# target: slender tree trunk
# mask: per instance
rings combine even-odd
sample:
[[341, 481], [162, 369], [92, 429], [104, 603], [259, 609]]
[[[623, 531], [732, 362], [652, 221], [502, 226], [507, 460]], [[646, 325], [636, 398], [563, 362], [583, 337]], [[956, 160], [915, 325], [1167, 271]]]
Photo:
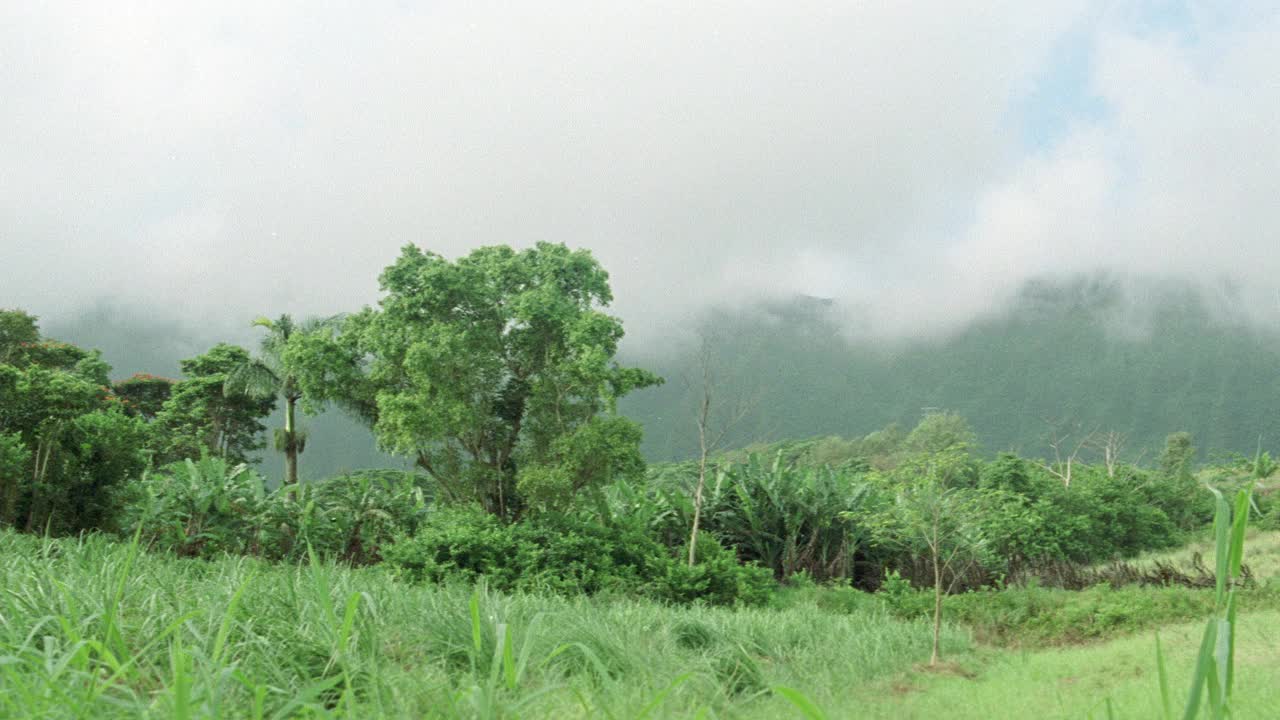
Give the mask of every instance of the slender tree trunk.
[[940, 635], [942, 611], [942, 601], [943, 591], [941, 570], [937, 553], [935, 551], [933, 560], [935, 600], [934, 606], [932, 650], [930, 665], [934, 666], [940, 661]]
[[696, 547], [700, 525], [700, 519], [703, 502], [708, 454], [707, 429], [711, 399], [710, 394], [710, 389], [704, 382], [704, 392], [698, 422], [700, 454], [699, 459], [699, 471], [694, 500], [694, 513], [689, 544], [688, 563], [691, 568], [696, 562]]
[[19, 487], [19, 476], [15, 474], [12, 478], [4, 480], [5, 484], [3, 491], [0, 494], [0, 523], [11, 525], [16, 527], [18, 520], [16, 513], [17, 498]]
[[45, 513], [46, 496], [43, 486], [53, 451], [54, 440], [46, 433], [38, 442], [34, 459], [32, 495], [25, 528], [27, 533], [34, 532], [38, 525], [40, 516]]
[[285, 439], [286, 483], [295, 486], [298, 482], [298, 445], [296, 441], [295, 418], [295, 409], [296, 399], [292, 397], [287, 397], [285, 412]]
[[940, 660], [940, 632], [941, 628], [943, 585], [941, 559], [941, 546], [939, 541], [940, 509], [935, 505], [933, 512], [933, 541], [930, 547], [933, 568], [935, 601], [934, 606], [932, 650], [929, 666], [935, 666]]
[[704, 451], [699, 464], [699, 474], [694, 501], [694, 513], [689, 544], [688, 565], [693, 566], [696, 560], [696, 546], [698, 538], [705, 482], [706, 464], [706, 457]]

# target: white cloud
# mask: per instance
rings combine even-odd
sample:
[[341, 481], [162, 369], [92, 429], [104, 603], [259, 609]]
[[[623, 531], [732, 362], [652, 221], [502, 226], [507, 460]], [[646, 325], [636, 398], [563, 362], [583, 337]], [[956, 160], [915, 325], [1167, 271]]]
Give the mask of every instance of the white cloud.
[[[554, 240], [592, 248], [613, 274], [617, 307], [634, 333], [653, 338], [694, 308], [767, 292], [828, 294], [872, 314], [859, 328], [883, 336], [948, 330], [995, 308], [1030, 275], [1104, 267], [1233, 279], [1265, 299], [1276, 271], [1278, 146], [1270, 130], [1280, 105], [1277, 15], [1264, 7], [1246, 18], [1193, 15], [1192, 33], [1164, 34], [1083, 1], [1009, 2], [961, 3], [549, 3], [361, 4], [345, 10], [300, 3], [143, 4], [87, 10], [13, 3], [0, 11], [0, 248], [4, 300], [46, 315], [66, 314], [105, 295], [183, 315], [241, 317], [282, 311], [331, 312], [374, 300], [377, 274], [407, 241], [454, 256], [482, 244]], [[1093, 87], [1105, 108], [1099, 119], [1081, 120], [1053, 146], [1028, 151], [1021, 139], [1016, 102], [1042, 78], [1057, 46], [1083, 36], [1093, 44]]]
[[1180, 279], [1200, 286], [1221, 311], [1274, 326], [1280, 318], [1280, 209], [1273, 201], [1280, 193], [1280, 143], [1273, 132], [1274, 118], [1280, 116], [1280, 62], [1272, 50], [1280, 40], [1280, 13], [1250, 14], [1248, 23], [1216, 16], [1204, 27], [1192, 26], [1197, 40], [1104, 20], [1094, 30], [1093, 87], [1106, 108], [1099, 119], [1081, 122], [1051, 147], [1024, 158], [1004, 179], [986, 186], [976, 204], [975, 222], [953, 240], [942, 238], [921, 272], [928, 282], [893, 286], [889, 305], [903, 309], [902, 314], [882, 313], [874, 331], [884, 335], [955, 329], [976, 315], [995, 312], [1031, 276], [1096, 272]]

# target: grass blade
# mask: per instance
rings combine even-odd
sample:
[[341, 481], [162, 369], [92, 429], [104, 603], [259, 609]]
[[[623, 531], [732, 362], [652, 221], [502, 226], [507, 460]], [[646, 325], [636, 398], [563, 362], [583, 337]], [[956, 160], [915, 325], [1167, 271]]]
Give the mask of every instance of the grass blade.
[[215, 640], [212, 656], [213, 664], [221, 664], [224, 651], [232, 623], [237, 613], [238, 607], [243, 596], [250, 583], [254, 580], [254, 575], [251, 573], [234, 594], [229, 602], [219, 627]]
[[635, 720], [643, 720], [648, 717], [651, 713], [665, 701], [666, 697], [678, 687], [690, 678], [691, 674], [685, 674], [678, 677], [665, 688], [661, 691], [648, 703], [643, 707], [639, 713], [635, 716]]
[[1250, 495], [1242, 489], [1237, 495], [1232, 526], [1229, 562], [1229, 572], [1232, 579], [1239, 575], [1243, 558], [1243, 548], [1249, 514]]
[[502, 648], [502, 657], [505, 680], [509, 690], [514, 691], [517, 686], [517, 678], [516, 667], [512, 645], [512, 633], [509, 625], [504, 625], [504, 634]]
[[1194, 672], [1193, 679], [1186, 707], [1183, 716], [1183, 720], [1194, 720], [1198, 713], [1201, 705], [1202, 693], [1208, 679], [1213, 671], [1213, 652], [1215, 645], [1217, 625], [1216, 619], [1212, 619], [1207, 624], [1198, 655]]
[[774, 686], [773, 691], [780, 695], [796, 707], [807, 720], [826, 720], [826, 715], [819, 707], [803, 694], [796, 690], [785, 686]]
[[481, 617], [480, 610], [480, 599], [479, 590], [477, 587], [473, 592], [469, 605], [473, 644], [474, 650], [477, 656], [481, 653], [483, 643]]
[[1158, 632], [1155, 639], [1156, 641], [1156, 653], [1158, 678], [1162, 711], [1162, 717], [1166, 720], [1172, 720], [1173, 716], [1171, 704], [1167, 669]]
[[1230, 545], [1229, 531], [1230, 523], [1230, 508], [1222, 493], [1211, 487], [1216, 497], [1216, 506], [1214, 524], [1216, 559], [1215, 568], [1216, 580], [1215, 589], [1216, 607], [1220, 609], [1224, 606], [1227, 578], [1229, 573]]

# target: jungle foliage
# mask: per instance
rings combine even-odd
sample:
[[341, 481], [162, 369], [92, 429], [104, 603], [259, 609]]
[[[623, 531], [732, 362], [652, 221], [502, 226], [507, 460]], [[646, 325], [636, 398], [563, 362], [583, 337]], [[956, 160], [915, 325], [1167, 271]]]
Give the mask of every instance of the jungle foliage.
[[[753, 445], [691, 462], [645, 466], [639, 425], [616, 412], [619, 399], [662, 380], [616, 360], [623, 325], [605, 311], [612, 298], [607, 274], [589, 253], [543, 242], [527, 249], [484, 247], [454, 261], [409, 245], [382, 275], [379, 305], [324, 320], [258, 319], [266, 333], [259, 354], [224, 342], [182, 362], [180, 379], [141, 374], [114, 383], [100, 354], [42, 337], [35, 318], [18, 310], [0, 314], [0, 522], [25, 531], [69, 534], [90, 530], [138, 534], [145, 547], [186, 557], [248, 556], [294, 562], [322, 556], [357, 566], [385, 562], [412, 582], [486, 582], [502, 591], [641, 595], [673, 602], [760, 604], [778, 587], [820, 583], [869, 591], [902, 585], [932, 590], [935, 636], [939, 636], [944, 595], [1088, 575], [1079, 568], [1177, 544], [1214, 519], [1209, 488], [1231, 490], [1265, 483], [1277, 467], [1266, 452], [1201, 460], [1191, 433], [1173, 433], [1149, 466], [1130, 461], [1120, 433], [1094, 431], [1052, 440], [1053, 459], [1014, 453], [984, 454], [965, 416], [930, 410], [910, 430], [896, 423], [861, 437], [825, 437]], [[298, 413], [317, 415], [333, 407], [369, 425], [382, 447], [412, 463], [411, 471], [359, 471], [303, 482], [298, 468], [308, 440]], [[266, 478], [255, 468], [269, 414], [281, 404], [285, 412], [273, 446], [286, 459], [284, 478]], [[1266, 519], [1277, 516], [1265, 491], [1254, 500]], [[690, 540], [695, 514], [702, 533], [696, 547]]]

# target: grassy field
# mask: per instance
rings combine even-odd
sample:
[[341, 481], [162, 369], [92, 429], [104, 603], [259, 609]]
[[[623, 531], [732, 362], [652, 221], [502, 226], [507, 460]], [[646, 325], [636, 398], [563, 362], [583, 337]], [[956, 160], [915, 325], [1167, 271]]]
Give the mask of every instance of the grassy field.
[[[870, 717], [915, 718], [990, 718], [995, 717], [1062, 718], [1154, 718], [1166, 715], [1160, 694], [1156, 656], [1156, 634], [1142, 618], [1125, 618], [1115, 625], [1117, 636], [1087, 644], [1024, 651], [981, 648], [939, 672], [907, 672], [866, 685], [860, 704]], [[1249, 531], [1244, 547], [1244, 559], [1252, 568], [1258, 586], [1241, 597], [1243, 606], [1261, 608], [1239, 614], [1236, 631], [1234, 664], [1237, 688], [1232, 705], [1233, 718], [1273, 718], [1280, 703], [1280, 686], [1275, 682], [1280, 664], [1280, 610], [1275, 609], [1275, 584], [1280, 573], [1280, 532]], [[1072, 597], [1066, 604], [1091, 609], [1074, 624], [1086, 625], [1117, 608], [1157, 617], [1163, 612], [1175, 615], [1199, 604], [1205, 591], [1170, 588], [1125, 588], [1115, 592], [1104, 587], [1081, 593], [1051, 592], [1054, 598]], [[1158, 630], [1172, 689], [1171, 706], [1179, 716], [1186, 699], [1186, 678], [1191, 678], [1204, 627], [1203, 620], [1168, 624]], [[1206, 539], [1176, 551], [1142, 557], [1137, 563], [1189, 564], [1196, 553], [1212, 564], [1214, 546]], [[1128, 634], [1123, 630], [1134, 625], [1144, 630]], [[1099, 596], [1113, 601], [1099, 605]]]
[[[1273, 580], [1280, 577], [1280, 531], [1251, 528], [1247, 531], [1245, 546], [1245, 561], [1256, 578], [1261, 581]], [[1206, 563], [1211, 563], [1213, 555], [1213, 539], [1207, 534], [1203, 537], [1175, 550], [1156, 553], [1145, 553], [1135, 560], [1136, 565], [1150, 565], [1157, 561], [1169, 562], [1180, 566], [1191, 563], [1194, 555], [1199, 554]]]
[[[1064, 718], [1106, 718], [1109, 702], [1116, 718], [1157, 718], [1161, 716], [1154, 633], [1144, 633], [1095, 644], [1024, 652], [987, 650], [974, 653], [941, 674], [915, 671], [870, 683], [862, 688], [858, 702], [869, 718], [1034, 718], [1041, 720]], [[1274, 719], [1280, 704], [1280, 685], [1276, 681], [1280, 658], [1280, 645], [1275, 639], [1280, 630], [1280, 612], [1270, 611], [1241, 615], [1236, 648], [1237, 689], [1233, 709], [1236, 719]], [[1190, 622], [1162, 628], [1159, 633], [1170, 675], [1174, 708], [1180, 717], [1204, 622]]]
[[[872, 604], [857, 612], [838, 614], [802, 606], [787, 609], [731, 610], [671, 607], [619, 598], [571, 599], [537, 596], [501, 597], [460, 589], [404, 585], [379, 568], [352, 570], [327, 565], [273, 566], [239, 558], [208, 562], [148, 555], [100, 538], [54, 541], [0, 532], [0, 718], [378, 717], [795, 717], [794, 706], [768, 689], [778, 684], [796, 688], [826, 708], [848, 707], [856, 687], [907, 668], [928, 655], [928, 625], [892, 619]], [[967, 633], [949, 629], [945, 638], [948, 653], [964, 653], [971, 647]]]
[[[1118, 718], [1159, 716], [1154, 632], [1144, 628], [1084, 644], [1021, 650], [975, 645], [967, 628], [947, 628], [942, 669], [927, 670], [928, 624], [896, 619], [865, 594], [796, 593], [778, 608], [734, 610], [668, 606], [618, 597], [501, 596], [465, 587], [408, 586], [380, 568], [354, 570], [322, 563], [295, 567], [231, 558], [210, 562], [154, 556], [103, 538], [55, 541], [0, 532], [0, 717], [83, 718], [305, 717], [758, 718], [803, 716], [777, 686], [797, 689], [830, 718], [1107, 718], [1108, 702]], [[1242, 614], [1237, 647], [1237, 718], [1272, 718], [1280, 700], [1274, 669], [1280, 666], [1280, 611], [1260, 608]], [[1203, 622], [1170, 624], [1160, 629], [1176, 701], [1180, 705]], [[1255, 562], [1275, 552], [1271, 534], [1252, 538], [1249, 559]]]

